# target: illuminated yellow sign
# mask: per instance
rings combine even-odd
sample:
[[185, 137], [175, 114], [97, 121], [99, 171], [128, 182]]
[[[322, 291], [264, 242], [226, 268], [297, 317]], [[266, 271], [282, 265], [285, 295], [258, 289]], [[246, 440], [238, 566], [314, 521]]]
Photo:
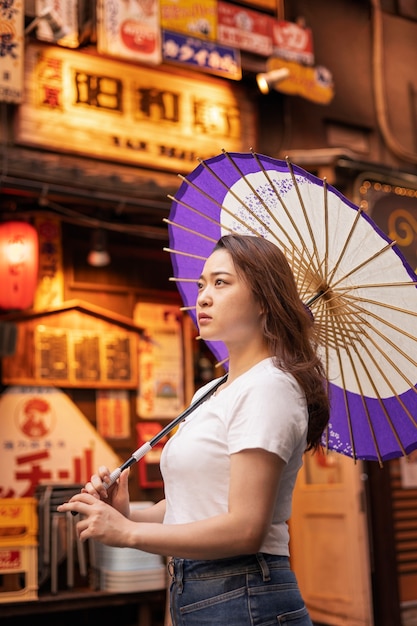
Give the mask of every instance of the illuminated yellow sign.
[[87, 53], [66, 50], [55, 47], [40, 47], [28, 46], [25, 67], [25, 99], [19, 109], [17, 127], [17, 141], [22, 144], [46, 147], [53, 151], [81, 154], [112, 161], [118, 161], [184, 172], [194, 167], [196, 157], [206, 158], [217, 153], [223, 148], [229, 151], [243, 151], [255, 144], [254, 117], [252, 106], [238, 86], [206, 75], [191, 77], [183, 73], [139, 66], [97, 57]]

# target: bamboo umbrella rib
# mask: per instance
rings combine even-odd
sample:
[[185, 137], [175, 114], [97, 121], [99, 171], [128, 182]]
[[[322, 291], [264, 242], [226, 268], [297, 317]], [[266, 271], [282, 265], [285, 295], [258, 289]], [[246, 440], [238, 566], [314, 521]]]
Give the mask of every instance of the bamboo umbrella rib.
[[[371, 384], [380, 407], [399, 446], [404, 456], [406, 456], [406, 452], [396, 429], [382, 400], [382, 398], [376, 386], [373, 378], [370, 374], [355, 344], [352, 347], [360, 362], [370, 384]], [[351, 362], [352, 368], [355, 373], [355, 377], [359, 388], [363, 406], [367, 416], [368, 424], [371, 430], [372, 436], [378, 457], [379, 463], [382, 467], [382, 460], [374, 429], [371, 421], [369, 412], [366, 403], [366, 398], [362, 388], [355, 364], [348, 348], [347, 352]], [[408, 410], [405, 412], [415, 425], [415, 422]], [[395, 392], [392, 390], [394, 395], [398, 401], [400, 400]], [[380, 369], [376, 362], [375, 363], [376, 367]]]
[[[311, 222], [307, 214], [306, 208], [304, 202], [298, 183], [297, 179], [294, 173], [293, 165], [286, 156], [286, 161], [288, 168], [290, 174], [293, 182], [294, 188], [297, 194], [302, 212], [304, 217], [305, 223], [307, 227], [309, 232], [310, 240], [312, 244], [314, 252], [314, 256], [319, 263], [319, 256], [313, 231]], [[327, 187], [323, 186], [323, 190], [325, 195], [327, 194]]]
[[[365, 298], [353, 295], [350, 292], [350, 287], [344, 291], [338, 291], [333, 296], [327, 297], [326, 306], [327, 304], [327, 311], [330, 313], [340, 308], [340, 300], [344, 301], [345, 305], [349, 304], [356, 307], [356, 309], [376, 319], [384, 324], [391, 325], [392, 328], [403, 334], [411, 339], [416, 340], [417, 336], [408, 333], [403, 328], [393, 325], [386, 319], [380, 317], [369, 309], [358, 305], [359, 302], [367, 304], [374, 307], [388, 308], [390, 311], [394, 311], [415, 317], [417, 317], [417, 311], [412, 311], [412, 310], [382, 302], [382, 301], [369, 298]], [[330, 305], [333, 301], [334, 306]]]
[[379, 250], [374, 254], [363, 261], [339, 278], [336, 282], [332, 283], [332, 288], [336, 287], [339, 284], [347, 278], [351, 276], [361, 269], [366, 266], [377, 258], [384, 253], [391, 249], [395, 244], [395, 242], [391, 242]]
[[[369, 382], [373, 388], [375, 396], [390, 428], [404, 456], [406, 456], [406, 452], [396, 429], [383, 402], [382, 397], [375, 383], [374, 379], [370, 374], [367, 366], [359, 352], [355, 343], [351, 346], [360, 362]], [[417, 427], [417, 423], [401, 399], [396, 392], [392, 384], [374, 357], [372, 352], [368, 351], [364, 343], [360, 332], [357, 332], [357, 342], [361, 345], [372, 361], [374, 366], [391, 390], [392, 393], [412, 424]], [[355, 364], [350, 353], [349, 346], [346, 346], [345, 348], [350, 360], [360, 392], [362, 399], [366, 398], [362, 388]], [[375, 439], [373, 426], [369, 420], [369, 425], [372, 431], [372, 435], [377, 451], [380, 464], [382, 460], [380, 456], [379, 448]], [[364, 407], [367, 415], [369, 415], [368, 409]]]
[[[358, 350], [356, 345], [360, 344], [374, 366], [378, 373], [384, 381], [403, 408], [414, 425], [417, 426], [417, 423], [408, 410], [401, 401], [389, 377], [375, 358], [373, 351], [368, 348], [363, 340], [363, 335], [365, 334], [368, 340], [372, 342], [372, 338], [366, 333], [364, 333], [363, 328], [354, 327], [352, 335], [356, 341], [352, 341], [350, 345], [355, 352], [363, 367], [374, 390], [376, 396], [382, 400], [382, 397], [378, 390], [374, 380], [369, 374], [367, 365]], [[395, 367], [396, 373], [401, 373], [400, 369]], [[380, 350], [377, 351], [385, 357], [385, 353]], [[373, 342], [375, 347], [378, 345]]]
[[196, 254], [183, 251], [176, 250], [171, 248], [164, 247], [162, 250], [171, 254], [178, 254], [178, 255], [192, 258], [205, 261], [207, 260], [207, 257], [196, 255]]
[[163, 221], [171, 226], [173, 226], [196, 236], [207, 240], [214, 244], [218, 241], [200, 232], [198, 232], [186, 226], [172, 221], [166, 218], [163, 218]]
[[[368, 355], [372, 362], [375, 368], [378, 372], [381, 377], [390, 389], [393, 395], [413, 425], [417, 427], [417, 423], [415, 419], [407, 408], [402, 400], [398, 395], [390, 379], [383, 370], [375, 358], [371, 350]], [[363, 340], [359, 332], [357, 339], [359, 344], [366, 350]], [[373, 377], [369, 379], [374, 388], [375, 392], [378, 396], [381, 401], [383, 400], [380, 395], [375, 388]], [[367, 369], [365, 364], [362, 358], [358, 352], [358, 356], [361, 360], [364, 368]], [[388, 414], [386, 416], [389, 423], [391, 424], [391, 420]]]
[[328, 265], [329, 259], [329, 235], [328, 210], [328, 191], [327, 180], [325, 177], [323, 180], [323, 188], [325, 189], [324, 196], [324, 206], [325, 226], [324, 224], [325, 232], [325, 252], [324, 256], [325, 266], [324, 275], [329, 283], [329, 269]]
[[[278, 234], [271, 230], [270, 226], [266, 224], [255, 214], [251, 211], [250, 207], [246, 206], [238, 197], [238, 200], [243, 207], [254, 217], [258, 224], [268, 232], [287, 257], [291, 257], [291, 251], [283, 240], [279, 238]], [[260, 236], [258, 231], [227, 208], [213, 199], [204, 192], [201, 193], [206, 196], [215, 204], [242, 226], [256, 236]], [[174, 198], [171, 198], [177, 203], [219, 227], [231, 233], [235, 232], [234, 230], [222, 223], [221, 223], [188, 204]], [[184, 183], [185, 182], [199, 192], [202, 191], [183, 176]], [[292, 245], [292, 250], [298, 250], [293, 241], [289, 238], [287, 233], [284, 233]], [[301, 252], [307, 252], [307, 248], [303, 247]], [[309, 266], [306, 262], [306, 271]], [[173, 224], [178, 225], [174, 221]], [[309, 263], [311, 263], [311, 259], [309, 259]]]
[[[330, 398], [330, 382], [328, 374], [330, 370], [330, 354], [328, 346], [327, 337], [328, 329], [326, 326], [324, 332], [326, 342], [324, 343], [325, 349], [324, 369], [326, 373], [326, 385], [327, 397]], [[325, 308], [324, 300], [318, 300], [318, 307], [314, 308], [319, 310], [315, 311], [315, 317], [319, 313], [321, 317], [322, 312]], [[325, 431], [326, 449], [329, 450], [329, 437], [330, 435], [329, 430], [329, 426], [327, 426]], [[317, 340], [321, 339], [318, 335]]]
[[[407, 384], [407, 385], [417, 393], [417, 389], [414, 387], [415, 383], [411, 382], [401, 369], [396, 365], [385, 351], [383, 351], [379, 344], [376, 343], [372, 335], [368, 332], [369, 328], [372, 329], [373, 333], [382, 339], [407, 360], [410, 361], [409, 356], [386, 336], [376, 328], [371, 326], [366, 318], [358, 315], [352, 311], [357, 320], [355, 326], [350, 318], [346, 325], [355, 331], [353, 334], [357, 337], [356, 333], [360, 323], [360, 332], [362, 336], [365, 335], [368, 341], [391, 367]], [[370, 358], [372, 358], [370, 347], [363, 344], [364, 349]], [[410, 362], [414, 365], [413, 361]]]
[[[249, 230], [254, 236], [260, 236], [257, 230], [234, 213], [221, 203], [218, 202], [203, 190], [186, 178], [182, 176], [180, 176], [184, 182], [209, 200], [226, 213], [234, 220], [239, 223], [243, 228]], [[287, 245], [278, 237], [277, 233], [274, 233], [269, 226], [262, 221], [237, 195], [231, 192], [240, 205], [250, 213], [261, 227], [263, 227], [279, 245], [282, 249], [288, 250]], [[228, 227], [178, 199], [173, 198], [176, 202], [218, 226], [227, 230], [233, 234], [234, 230]], [[203, 161], [202, 163], [211, 174], [217, 178], [217, 176]], [[219, 180], [225, 187], [225, 184]], [[293, 241], [291, 242], [294, 247]]]
[[[382, 466], [382, 456], [370, 416], [367, 404], [366, 403], [365, 396], [355, 363], [350, 351], [349, 345], [345, 344], [345, 350], [350, 362], [353, 373], [359, 390], [362, 403], [368, 425], [375, 448], [378, 459], [379, 465]], [[353, 344], [353, 349], [361, 362], [367, 377], [370, 383], [374, 388], [374, 392], [378, 395], [377, 391], [367, 369], [364, 365], [355, 345]], [[396, 432], [394, 433], [401, 448], [401, 443]]]
[[[219, 224], [218, 220], [215, 219], [204, 213], [192, 206], [174, 197], [169, 195], [168, 198], [192, 212], [196, 214], [200, 217], [215, 225], [233, 232], [233, 230], [222, 224]], [[215, 204], [221, 208], [221, 205], [208, 196], [209, 199]], [[187, 179], [183, 178], [184, 181], [192, 187], [191, 183]], [[197, 187], [196, 190], [200, 191]]]
[[[311, 270], [311, 268], [307, 266], [307, 269], [302, 277], [297, 276], [297, 280], [296, 281], [299, 289], [299, 293], [310, 292], [312, 291], [314, 296], [317, 291], [323, 291], [322, 296], [326, 291], [323, 287], [323, 282], [321, 282], [321, 275], [322, 275], [320, 271], [317, 273]], [[321, 270], [325, 262], [324, 259], [318, 269]]]
[[[303, 242], [303, 237], [291, 212], [285, 203], [274, 182], [260, 160], [258, 155], [251, 149], [251, 154], [256, 161], [258, 166], [263, 173], [269, 184], [271, 189], [274, 193], [275, 196], [280, 203], [295, 232], [296, 232], [300, 242]], [[319, 264], [319, 257], [313, 234], [310, 228], [309, 229], [314, 252], [315, 262]], [[275, 215], [266, 204], [266, 208], [277, 226], [281, 227]], [[299, 200], [305, 219], [307, 219], [305, 209], [299, 192], [298, 195]], [[234, 166], [241, 175], [244, 176], [229, 154], [225, 153]], [[313, 258], [309, 253], [309, 259], [310, 263], [313, 263]], [[255, 189], [253, 193], [257, 193]]]
[[352, 449], [352, 457], [356, 463], [357, 457], [355, 443], [353, 436], [352, 421], [348, 399], [347, 394], [347, 389], [346, 385], [345, 374], [342, 363], [341, 355], [339, 350], [337, 350], [336, 353], [339, 364], [339, 369], [342, 381], [342, 388], [347, 421], [350, 441]]
[[192, 278], [187, 278], [175, 277], [171, 277], [168, 279], [170, 282], [187, 283], [192, 283], [196, 284], [197, 280], [198, 279]]
[[[174, 222], [168, 221], [170, 220], [165, 220], [171, 225], [179, 228], [185, 231], [189, 232], [214, 243], [215, 244], [217, 240], [203, 235], [193, 230]], [[202, 258], [197, 256], [192, 253], [188, 253], [179, 251], [171, 250], [167, 248], [164, 248], [164, 251], [174, 252], [174, 253], [187, 255], [196, 258]], [[301, 265], [305, 264], [304, 271], [307, 272], [308, 268], [307, 262], [301, 258], [298, 262], [299, 266], [298, 267], [299, 271], [301, 269]], [[285, 245], [282, 241], [280, 247], [285, 249], [282, 250], [287, 257], [287, 259], [290, 253], [289, 250], [285, 248]], [[218, 225], [233, 234], [236, 231], [216, 222], [214, 222]], [[205, 217], [202, 213], [201, 217]], [[254, 234], [259, 235], [255, 231]], [[293, 260], [295, 255], [292, 255]]]
[[215, 367], [216, 368], [217, 368], [224, 365], [229, 359], [229, 357], [227, 357], [218, 362], [216, 362]]
[[[360, 317], [361, 323], [366, 325], [370, 329], [381, 338], [383, 339], [406, 360], [413, 366], [417, 367], [417, 363], [408, 353], [404, 352], [401, 348], [378, 329], [370, 324], [366, 318]], [[403, 372], [397, 367], [393, 367], [397, 372], [401, 374], [405, 381], [413, 387], [415, 383], [411, 383], [409, 379], [404, 377]], [[402, 331], [397, 327], [393, 327], [399, 334]], [[369, 334], [365, 332], [362, 327], [362, 332], [366, 334], [369, 339], [371, 338]], [[391, 327], [390, 323], [385, 325]], [[387, 355], [384, 359], [388, 360]], [[381, 354], [385, 354], [382, 350]]]
[[[388, 327], [397, 332], [401, 335], [413, 341], [417, 341], [417, 335], [407, 332], [404, 328], [399, 326], [392, 323], [386, 319], [381, 317], [375, 313], [363, 307], [356, 305], [355, 302], [351, 302], [351, 305], [359, 311], [364, 314], [368, 317], [370, 317], [379, 322], [383, 325]], [[410, 357], [409, 359], [411, 363], [417, 367], [417, 361], [416, 361]], [[417, 316], [417, 312], [410, 312], [409, 313], [414, 316]], [[398, 307], [398, 311], [407, 312], [409, 311], [404, 311]]]
[[[245, 182], [249, 189], [254, 195], [270, 217], [279, 231], [285, 235], [291, 243], [295, 250], [297, 247], [286, 231], [284, 231], [276, 216], [262, 197], [250, 182], [245, 174], [240, 169], [233, 160], [229, 153], [223, 150], [223, 153]], [[281, 246], [287, 247], [280, 239], [276, 233], [244, 202], [212, 169], [205, 161], [199, 161], [202, 165], [239, 203], [242, 206], [257, 220]], [[279, 201], [285, 213], [292, 224], [299, 238], [300, 243], [304, 246], [302, 236], [293, 219], [290, 212], [284, 202], [273, 183], [262, 166], [260, 167], [272, 191]], [[314, 264], [314, 258], [309, 254], [309, 263]], [[225, 211], [227, 207], [222, 206]], [[233, 214], [235, 220], [237, 215]], [[246, 222], [243, 226], [247, 227]], [[316, 254], [316, 262], [318, 257]]]
[[349, 286], [349, 290], [366, 289], [385, 287], [393, 287], [391, 288], [409, 286], [417, 287], [417, 281], [397, 281], [392, 283], [365, 283], [358, 285], [353, 285]]
[[338, 258], [328, 277], [328, 282], [331, 283], [335, 274], [341, 263], [346, 253], [348, 246], [356, 228], [360, 218], [362, 214], [362, 209], [359, 208], [356, 212], [355, 217], [350, 227], [349, 231], [346, 235], [344, 244], [342, 249], [339, 254]]

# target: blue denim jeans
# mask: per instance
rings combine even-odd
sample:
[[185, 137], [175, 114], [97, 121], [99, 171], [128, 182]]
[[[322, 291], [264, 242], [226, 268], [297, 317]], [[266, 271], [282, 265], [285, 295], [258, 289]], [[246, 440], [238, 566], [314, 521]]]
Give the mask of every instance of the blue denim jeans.
[[170, 609], [173, 626], [275, 626], [279, 625], [304, 626], [313, 626], [300, 593], [295, 575], [290, 569], [288, 557], [260, 554], [214, 560], [189, 560], [174, 558], [169, 562], [169, 570], [172, 577], [170, 588]]

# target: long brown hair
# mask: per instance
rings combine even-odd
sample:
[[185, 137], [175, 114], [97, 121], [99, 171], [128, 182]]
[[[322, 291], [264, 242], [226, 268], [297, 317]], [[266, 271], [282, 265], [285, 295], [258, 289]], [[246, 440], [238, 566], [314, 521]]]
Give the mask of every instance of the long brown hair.
[[238, 235], [224, 235], [217, 243], [215, 249], [225, 249], [230, 253], [237, 271], [249, 286], [264, 312], [262, 319], [264, 336], [277, 367], [292, 374], [305, 392], [308, 406], [309, 418], [307, 438], [307, 450], [315, 450], [319, 448], [322, 434], [329, 420], [329, 402], [326, 391], [324, 369], [317, 352], [318, 344], [313, 321], [310, 313], [300, 299], [292, 271], [282, 251], [275, 245], [262, 237]]

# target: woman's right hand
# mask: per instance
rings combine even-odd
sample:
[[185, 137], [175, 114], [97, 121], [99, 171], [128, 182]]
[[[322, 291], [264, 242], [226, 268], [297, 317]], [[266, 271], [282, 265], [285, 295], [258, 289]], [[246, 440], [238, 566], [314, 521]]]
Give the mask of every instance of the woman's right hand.
[[99, 499], [104, 500], [126, 517], [129, 517], [130, 510], [128, 485], [129, 469], [124, 470], [117, 481], [112, 486], [108, 487], [110, 480], [110, 472], [108, 468], [104, 466], [100, 466], [97, 474], [92, 475], [90, 481], [83, 487], [82, 492], [88, 493], [93, 496]]

